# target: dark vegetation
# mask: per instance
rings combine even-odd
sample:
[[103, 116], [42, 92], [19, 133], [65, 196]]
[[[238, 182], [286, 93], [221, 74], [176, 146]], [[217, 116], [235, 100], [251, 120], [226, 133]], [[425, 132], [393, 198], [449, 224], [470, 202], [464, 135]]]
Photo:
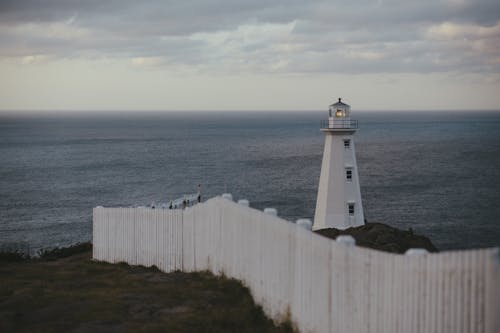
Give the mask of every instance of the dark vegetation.
[[47, 261], [54, 260], [67, 257], [84, 252], [92, 250], [92, 245], [89, 241], [84, 243], [78, 243], [74, 245], [68, 247], [47, 249], [43, 249], [37, 252], [35, 256], [30, 256], [26, 251], [29, 247], [22, 249], [13, 248], [13, 249], [8, 248], [8, 247], [0, 249], [0, 262], [19, 262], [32, 260]]
[[31, 257], [27, 254], [19, 251], [12, 251], [6, 250], [8, 251], [0, 251], [0, 263], [13, 262], [19, 262], [23, 261], [31, 259], [29, 258]]
[[316, 232], [324, 236], [334, 239], [340, 235], [350, 235], [354, 237], [357, 245], [387, 252], [398, 253], [402, 254], [411, 248], [423, 248], [430, 252], [438, 252], [437, 248], [432, 243], [427, 237], [415, 234], [411, 229], [407, 231], [397, 229], [381, 223], [368, 223], [362, 226], [351, 228], [344, 230], [340, 230], [332, 228], [317, 230]]
[[247, 288], [236, 280], [215, 276], [207, 272], [197, 273], [162, 273], [157, 268], [134, 267], [124, 264], [108, 264], [91, 261], [90, 245], [86, 243], [67, 248], [40, 252], [40, 257], [31, 259], [20, 253], [0, 253], [0, 332], [213, 332], [293, 332], [289, 324], [277, 326], [265, 316], [261, 308], [255, 304]]
[[85, 252], [89, 252], [92, 251], [92, 244], [89, 242], [85, 243], [79, 243], [69, 247], [49, 249], [47, 250], [42, 250], [38, 252], [38, 255], [41, 260], [49, 260], [47, 261], [54, 260], [64, 258], [77, 254]]

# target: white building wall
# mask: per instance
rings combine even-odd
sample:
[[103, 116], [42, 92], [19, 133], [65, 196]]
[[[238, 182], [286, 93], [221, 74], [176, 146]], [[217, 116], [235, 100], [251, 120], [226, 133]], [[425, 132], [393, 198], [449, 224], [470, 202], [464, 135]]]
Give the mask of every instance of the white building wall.
[[500, 265], [498, 248], [447, 252], [417, 256], [396, 255], [354, 246], [349, 247], [318, 235], [292, 223], [221, 198], [215, 198], [184, 210], [169, 210], [142, 208], [95, 208], [93, 212], [93, 259], [114, 263], [123, 261], [133, 265], [158, 266], [162, 271], [169, 272], [179, 269], [187, 272], [209, 270], [216, 274], [222, 273], [241, 280], [250, 290], [255, 300], [269, 316], [278, 321], [288, 318], [293, 321], [301, 332], [470, 332], [489, 333], [500, 332]]
[[[344, 134], [340, 132], [326, 132], [326, 136], [317, 197], [315, 214], [313, 226], [313, 230], [328, 228], [345, 229], [362, 225], [364, 224], [364, 216], [361, 198], [360, 188], [353, 136], [349, 134]], [[355, 207], [354, 216], [349, 216], [348, 211], [348, 203], [354, 203]], [[346, 168], [352, 169], [352, 181], [346, 181]], [[350, 148], [346, 149], [344, 146], [344, 139], [350, 140]]]

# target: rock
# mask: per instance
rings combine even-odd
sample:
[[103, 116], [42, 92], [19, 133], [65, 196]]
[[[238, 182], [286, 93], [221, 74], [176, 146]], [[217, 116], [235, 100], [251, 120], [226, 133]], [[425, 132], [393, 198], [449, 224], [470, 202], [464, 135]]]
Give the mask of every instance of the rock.
[[323, 229], [315, 231], [323, 236], [334, 239], [340, 235], [350, 235], [354, 237], [358, 246], [370, 248], [387, 252], [404, 254], [409, 248], [423, 248], [430, 252], [438, 252], [437, 249], [427, 237], [415, 234], [413, 229], [406, 231], [402, 230], [380, 223], [368, 223], [362, 226], [351, 228], [344, 230], [340, 230], [332, 228]]

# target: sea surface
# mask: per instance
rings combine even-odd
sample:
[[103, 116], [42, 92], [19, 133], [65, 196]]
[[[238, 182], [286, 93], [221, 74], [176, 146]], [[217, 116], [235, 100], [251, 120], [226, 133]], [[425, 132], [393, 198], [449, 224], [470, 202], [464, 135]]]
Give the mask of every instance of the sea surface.
[[[326, 118], [327, 112], [218, 112], [128, 113], [30, 116], [0, 115], [0, 246], [26, 246], [33, 252], [39, 249], [67, 245], [92, 239], [91, 213], [94, 206], [135, 206], [168, 201], [196, 191], [200, 183], [204, 199], [226, 192], [232, 193], [235, 199], [246, 198], [254, 208], [276, 207], [279, 215], [289, 220], [313, 218], [325, 135], [319, 131], [320, 120]], [[354, 112], [352, 117], [359, 120], [359, 128], [354, 138], [358, 162], [363, 204], [368, 222], [380, 222], [426, 235], [442, 250], [500, 246], [500, 112], [471, 111], [467, 112]]]

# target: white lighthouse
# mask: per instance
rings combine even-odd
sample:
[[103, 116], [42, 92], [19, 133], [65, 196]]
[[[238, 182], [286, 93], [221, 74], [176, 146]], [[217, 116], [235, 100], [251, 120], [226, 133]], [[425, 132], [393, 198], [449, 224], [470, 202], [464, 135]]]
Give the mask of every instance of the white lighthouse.
[[353, 136], [358, 126], [357, 121], [350, 119], [350, 106], [342, 102], [340, 97], [337, 102], [329, 106], [329, 119], [321, 123], [321, 129], [326, 136], [315, 213], [313, 230], [328, 228], [345, 229], [365, 224], [360, 188]]

